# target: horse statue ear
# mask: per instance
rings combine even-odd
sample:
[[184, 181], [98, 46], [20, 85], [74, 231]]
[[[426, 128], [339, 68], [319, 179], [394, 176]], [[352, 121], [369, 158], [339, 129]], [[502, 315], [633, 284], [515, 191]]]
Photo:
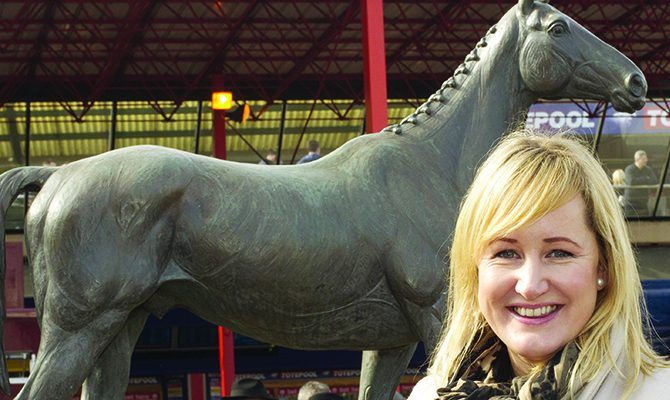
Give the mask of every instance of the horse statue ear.
[[522, 15], [526, 16], [529, 15], [532, 10], [534, 2], [534, 0], [519, 0], [518, 5], [518, 9]]

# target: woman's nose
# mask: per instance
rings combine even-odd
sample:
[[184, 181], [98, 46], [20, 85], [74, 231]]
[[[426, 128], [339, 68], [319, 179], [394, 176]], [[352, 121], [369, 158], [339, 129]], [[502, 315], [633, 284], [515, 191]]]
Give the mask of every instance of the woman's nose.
[[549, 283], [546, 278], [543, 266], [540, 260], [535, 257], [530, 258], [526, 258], [522, 266], [517, 271], [517, 280], [515, 288], [516, 292], [518, 293], [527, 300], [532, 300], [537, 298], [548, 291], [549, 287]]

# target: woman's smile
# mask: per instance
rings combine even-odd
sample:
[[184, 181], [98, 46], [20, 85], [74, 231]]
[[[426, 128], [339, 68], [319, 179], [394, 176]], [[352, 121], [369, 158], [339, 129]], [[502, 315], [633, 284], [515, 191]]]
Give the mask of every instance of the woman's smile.
[[535, 318], [545, 317], [553, 313], [558, 309], [558, 305], [550, 305], [548, 306], [530, 307], [526, 307], [518, 306], [512, 307], [512, 310], [518, 315], [522, 317]]
[[560, 312], [560, 306], [555, 304], [553, 305], [547, 305], [535, 307], [525, 307], [517, 306], [508, 308], [510, 312], [518, 323], [533, 326], [548, 324], [556, 318]]

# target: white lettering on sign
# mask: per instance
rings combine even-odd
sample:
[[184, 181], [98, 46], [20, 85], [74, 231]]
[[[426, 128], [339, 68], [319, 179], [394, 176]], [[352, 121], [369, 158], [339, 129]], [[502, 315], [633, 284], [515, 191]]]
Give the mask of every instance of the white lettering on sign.
[[129, 379], [129, 383], [132, 384], [159, 384], [158, 380], [154, 377], [135, 377]]
[[310, 372], [282, 372], [281, 374], [281, 378], [285, 379], [289, 379], [310, 378], [318, 378], [318, 376], [316, 372], [308, 371]]
[[663, 127], [670, 127], [670, 119], [667, 113], [660, 109], [649, 109], [645, 111], [649, 117], [648, 122], [648, 128], [652, 128], [659, 127], [659, 125]]
[[332, 373], [334, 377], [353, 377], [360, 376], [360, 371], [358, 370], [336, 370]]
[[595, 128], [595, 122], [589, 120], [589, 116], [587, 112], [574, 110], [566, 113], [562, 111], [554, 111], [550, 113], [542, 111], [529, 112], [526, 124], [527, 127], [531, 127], [536, 129], [548, 126], [553, 129], [562, 129], [569, 128], [573, 129], [578, 128]]

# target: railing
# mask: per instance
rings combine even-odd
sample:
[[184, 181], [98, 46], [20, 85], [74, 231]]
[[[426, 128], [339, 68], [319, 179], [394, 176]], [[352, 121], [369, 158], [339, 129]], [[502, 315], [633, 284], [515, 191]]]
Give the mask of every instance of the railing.
[[[670, 218], [670, 182], [662, 185], [613, 185], [614, 189], [620, 196], [620, 203], [625, 207], [625, 190], [629, 188], [640, 190], [649, 189], [648, 210], [637, 210], [626, 208], [626, 217], [635, 219], [638, 218]], [[662, 190], [658, 189], [662, 186]]]

